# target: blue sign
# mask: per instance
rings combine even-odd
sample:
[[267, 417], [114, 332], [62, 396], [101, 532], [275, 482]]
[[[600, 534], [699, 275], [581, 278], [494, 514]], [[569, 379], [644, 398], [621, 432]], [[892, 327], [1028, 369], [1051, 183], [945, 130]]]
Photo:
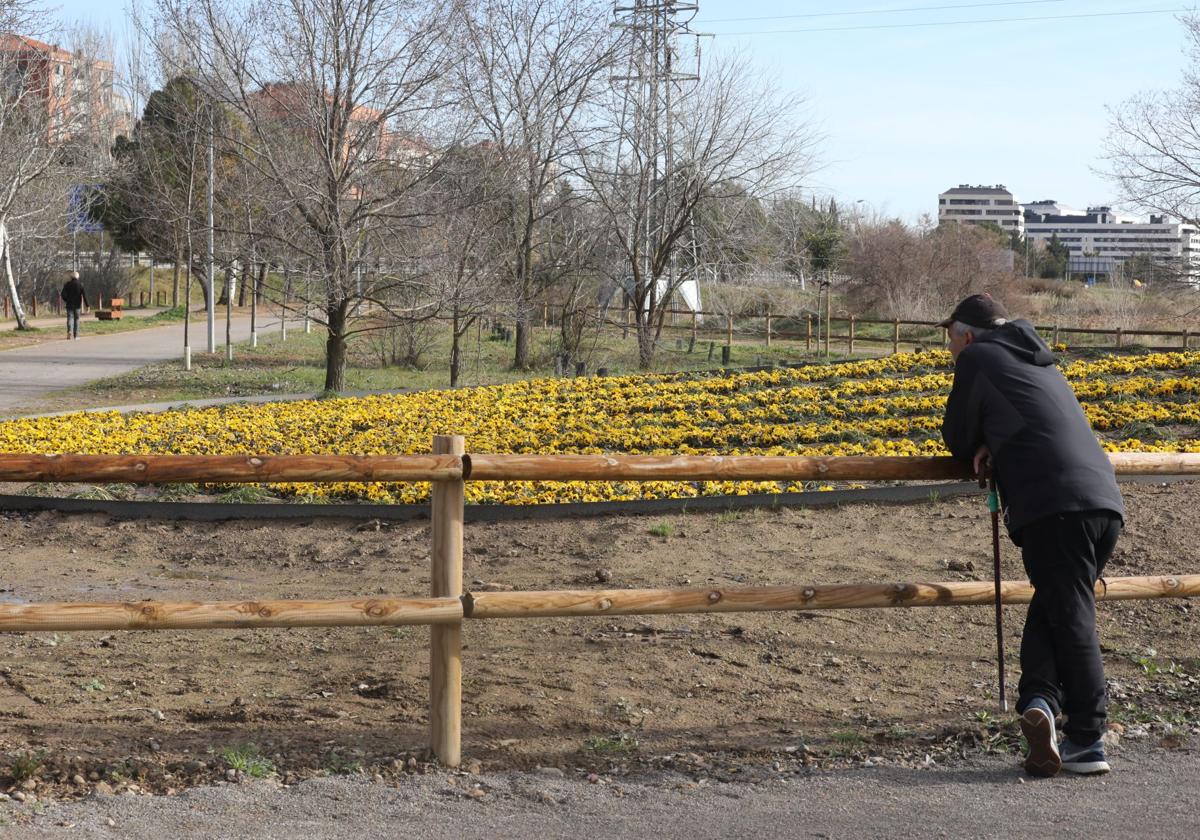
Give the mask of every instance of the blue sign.
[[99, 185], [90, 186], [86, 185], [77, 185], [71, 187], [69, 199], [67, 225], [69, 231], [75, 233], [98, 233], [103, 231], [103, 225], [93, 220], [88, 213], [89, 201], [89, 195], [99, 189]]

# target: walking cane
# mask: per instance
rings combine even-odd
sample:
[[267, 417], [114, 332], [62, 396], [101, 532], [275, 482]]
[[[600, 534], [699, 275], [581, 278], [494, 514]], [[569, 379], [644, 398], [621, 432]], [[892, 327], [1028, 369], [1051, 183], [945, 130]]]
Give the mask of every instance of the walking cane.
[[997, 642], [999, 694], [1001, 711], [1008, 712], [1006, 692], [1006, 679], [1003, 628], [1000, 557], [999, 518], [1000, 508], [995, 478], [991, 475], [988, 480], [988, 492], [987, 503], [991, 514], [993, 553], [994, 565], [993, 563], [995, 594], [995, 621]]

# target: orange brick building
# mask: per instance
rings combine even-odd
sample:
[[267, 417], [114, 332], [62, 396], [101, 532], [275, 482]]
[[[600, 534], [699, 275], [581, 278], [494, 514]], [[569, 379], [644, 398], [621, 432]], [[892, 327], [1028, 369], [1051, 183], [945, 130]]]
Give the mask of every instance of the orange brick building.
[[23, 36], [0, 33], [0, 83], [8, 96], [21, 98], [44, 112], [49, 141], [56, 144], [84, 138], [107, 150], [118, 135], [129, 132], [131, 119], [127, 101], [113, 92], [113, 63], [74, 54], [60, 47]]

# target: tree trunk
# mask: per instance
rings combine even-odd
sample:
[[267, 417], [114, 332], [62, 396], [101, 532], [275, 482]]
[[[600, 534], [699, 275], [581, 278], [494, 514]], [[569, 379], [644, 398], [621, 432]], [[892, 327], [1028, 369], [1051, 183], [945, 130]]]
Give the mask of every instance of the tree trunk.
[[237, 306], [243, 308], [246, 304], [246, 294], [247, 278], [251, 275], [253, 270], [246, 259], [241, 260], [240, 281], [237, 292], [238, 299]]
[[326, 355], [326, 376], [324, 388], [326, 392], [340, 392], [345, 390], [347, 303], [344, 299], [328, 311], [328, 333]]
[[517, 316], [515, 332], [515, 352], [513, 370], [528, 370], [529, 366], [531, 326], [529, 322], [529, 315], [527, 311], [520, 311]]
[[461, 336], [459, 311], [456, 305], [453, 310], [452, 321], [452, 344], [450, 352], [450, 388], [457, 388], [459, 384], [460, 368], [461, 357], [460, 352], [460, 340]]
[[265, 261], [260, 264], [257, 282], [255, 289], [255, 299], [256, 303], [261, 305], [263, 301], [263, 292], [268, 270], [268, 263]]
[[653, 323], [650, 319], [638, 320], [636, 324], [639, 361], [639, 370], [649, 370], [652, 366], [655, 354], [655, 332]]
[[172, 308], [177, 308], [180, 304], [180, 292], [181, 264], [183, 261], [183, 248], [181, 246], [176, 249], [173, 270], [172, 299]]
[[531, 311], [533, 292], [532, 274], [533, 252], [530, 243], [529, 229], [527, 225], [518, 259], [516, 292], [517, 290], [516, 311], [515, 350], [513, 369], [523, 371], [529, 368], [531, 336]]
[[227, 303], [232, 280], [232, 274], [233, 272], [232, 263], [224, 269], [221, 289], [220, 293], [215, 302], [216, 305], [224, 305]]
[[30, 328], [22, 305], [19, 296], [14, 275], [12, 271], [8, 229], [6, 223], [0, 221], [0, 255], [2, 255], [3, 269], [10, 297], [12, 302], [18, 330], [26, 330]]

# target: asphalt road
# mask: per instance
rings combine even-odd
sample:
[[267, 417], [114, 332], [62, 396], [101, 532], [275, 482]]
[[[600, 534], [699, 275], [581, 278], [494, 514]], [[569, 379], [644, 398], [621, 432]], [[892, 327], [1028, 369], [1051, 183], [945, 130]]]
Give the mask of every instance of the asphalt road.
[[[60, 338], [33, 345], [0, 352], [0, 416], [4, 416], [54, 391], [81, 386], [96, 380], [118, 375], [149, 364], [183, 358], [183, 323], [107, 335], [84, 336], [75, 342]], [[190, 338], [194, 355], [206, 350], [205, 322], [202, 317], [192, 322]], [[234, 343], [249, 340], [250, 319], [241, 315], [232, 320], [232, 339]], [[278, 316], [259, 319], [259, 334], [279, 328]], [[225, 345], [225, 325], [222, 317], [217, 324], [217, 345], [222, 351]]]
[[[2, 840], [93, 838], [133, 840], [254, 838], [258, 840], [355, 840], [392, 834], [409, 838], [586, 837], [702, 840], [706, 838], [1041, 838], [1195, 840], [1200, 834], [1196, 794], [1200, 787], [1200, 749], [1160, 750], [1142, 746], [1122, 748], [1108, 777], [1082, 778], [1064, 774], [1052, 780], [1025, 779], [1012, 758], [977, 758], [953, 766], [914, 770], [887, 766], [747, 783], [702, 783], [671, 773], [631, 782], [617, 777], [599, 785], [556, 772], [416, 776], [397, 787], [351, 778], [318, 779], [285, 789], [266, 781], [194, 789], [177, 796], [103, 796], [47, 807], [29, 823], [13, 812], [31, 806], [0, 802]], [[473, 799], [467, 792], [477, 784], [484, 793]]]

